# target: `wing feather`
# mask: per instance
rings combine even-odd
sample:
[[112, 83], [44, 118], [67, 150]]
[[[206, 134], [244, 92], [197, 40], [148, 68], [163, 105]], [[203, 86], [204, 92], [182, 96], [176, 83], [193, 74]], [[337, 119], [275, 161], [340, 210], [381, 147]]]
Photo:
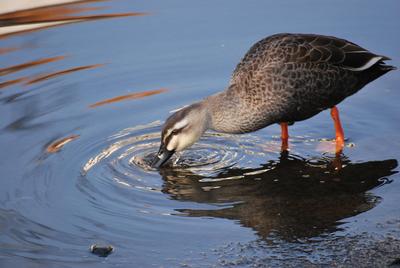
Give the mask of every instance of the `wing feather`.
[[266, 38], [253, 45], [238, 65], [235, 70], [232, 77], [231, 83], [240, 82], [238, 81], [251, 79], [252, 74], [259, 69], [280, 63], [326, 63], [334, 65], [341, 68], [356, 72], [365, 71], [378, 63], [383, 64], [383, 61], [390, 59], [384, 56], [375, 54], [349, 41], [331, 36], [308, 34], [278, 34]]

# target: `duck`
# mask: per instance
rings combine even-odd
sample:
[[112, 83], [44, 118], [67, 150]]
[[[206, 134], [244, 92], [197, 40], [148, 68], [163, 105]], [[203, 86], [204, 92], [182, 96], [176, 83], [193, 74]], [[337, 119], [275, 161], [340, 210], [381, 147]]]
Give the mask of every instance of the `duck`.
[[389, 57], [373, 53], [352, 42], [337, 37], [314, 34], [280, 33], [265, 38], [255, 43], [244, 56], [234, 70], [228, 85], [224, 90], [178, 110], [167, 118], [162, 128], [160, 147], [151, 164], [153, 168], [161, 168], [175, 152], [183, 151], [195, 143], [208, 130], [232, 134], [239, 134], [253, 132], [274, 124], [280, 124], [281, 130], [282, 150], [287, 150], [289, 137], [288, 126], [296, 122], [308, 119], [329, 108], [333, 121], [335, 130], [336, 152], [340, 152], [346, 143], [337, 105], [346, 98], [356, 93], [366, 85], [397, 67], [385, 64]]

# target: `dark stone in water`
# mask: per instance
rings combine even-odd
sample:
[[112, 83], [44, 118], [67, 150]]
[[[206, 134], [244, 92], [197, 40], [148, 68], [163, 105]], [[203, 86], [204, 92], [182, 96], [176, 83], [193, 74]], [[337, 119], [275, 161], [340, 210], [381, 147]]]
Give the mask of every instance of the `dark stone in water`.
[[391, 267], [400, 267], [400, 258], [395, 260], [388, 265]]
[[91, 253], [92, 253], [99, 256], [100, 257], [106, 257], [113, 252], [114, 248], [110, 245], [107, 246], [103, 245], [98, 245], [94, 244], [90, 246], [90, 249]]

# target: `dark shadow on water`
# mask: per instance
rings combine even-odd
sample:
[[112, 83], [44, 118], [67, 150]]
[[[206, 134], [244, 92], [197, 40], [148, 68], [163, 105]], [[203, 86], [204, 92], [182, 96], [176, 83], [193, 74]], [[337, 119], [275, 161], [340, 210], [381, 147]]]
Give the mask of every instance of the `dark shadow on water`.
[[164, 169], [160, 172], [165, 182], [163, 186], [163, 192], [168, 194], [174, 199], [178, 200], [212, 204], [222, 207], [208, 210], [184, 209], [178, 210], [184, 215], [195, 217], [214, 217], [235, 220], [239, 221], [241, 225], [253, 228], [260, 236], [264, 238], [273, 233], [286, 240], [290, 241], [299, 238], [307, 238], [340, 230], [339, 226], [345, 218], [351, 217], [371, 209], [379, 203], [380, 198], [369, 191], [390, 181], [386, 177], [398, 172], [394, 170], [398, 165], [395, 159], [354, 163], [342, 155], [335, 158], [324, 157], [319, 159], [306, 159], [298, 156], [282, 154], [279, 160], [269, 162], [258, 168], [246, 169], [235, 168], [226, 170], [211, 178], [205, 178], [183, 170]]

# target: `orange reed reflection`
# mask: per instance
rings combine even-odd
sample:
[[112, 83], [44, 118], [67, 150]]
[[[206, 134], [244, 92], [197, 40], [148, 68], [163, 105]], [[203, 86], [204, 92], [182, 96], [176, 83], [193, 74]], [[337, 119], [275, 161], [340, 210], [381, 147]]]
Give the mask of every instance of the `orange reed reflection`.
[[79, 135], [72, 135], [65, 138], [60, 139], [53, 142], [49, 145], [47, 146], [46, 151], [49, 153], [55, 153], [59, 151], [64, 146], [68, 143], [80, 137]]
[[55, 56], [57, 57], [52, 57], [40, 59], [32, 61], [25, 63], [12, 66], [3, 68], [0, 68], [0, 76], [6, 75], [12, 73], [28, 68], [39, 65], [57, 61], [65, 58], [63, 57], [65, 56]]
[[95, 64], [93, 65], [89, 65], [76, 67], [64, 70], [51, 73], [37, 76], [37, 77], [31, 80], [26, 82], [26, 85], [28, 85], [46, 80], [52, 78], [59, 76], [68, 74], [70, 73], [79, 71], [84, 70], [93, 69], [105, 65], [103, 64]]
[[162, 93], [167, 91], [168, 90], [164, 88], [160, 88], [162, 89], [151, 90], [140, 92], [133, 93], [125, 95], [119, 96], [101, 101], [90, 105], [91, 106], [88, 107], [93, 108], [107, 104], [113, 103], [125, 100], [136, 99], [137, 99], [153, 95]]
[[6, 87], [11, 86], [15, 84], [21, 83], [22, 82], [26, 80], [28, 78], [24, 77], [20, 77], [22, 78], [19, 78], [3, 82], [0, 83], [0, 90]]
[[130, 16], [139, 16], [146, 15], [146, 13], [136, 12], [102, 14], [78, 15], [79, 13], [103, 10], [103, 7], [82, 7], [82, 4], [90, 2], [99, 2], [99, 0], [95, 1], [91, 1], [83, 1], [58, 5], [41, 7], [7, 13], [5, 14], [0, 14], [0, 20], [2, 23], [2, 27], [0, 27], [0, 36], [7, 36], [18, 33], [27, 32], [40, 29], [57, 26], [69, 23], [103, 19]]
[[0, 55], [12, 52], [18, 49], [19, 48], [12, 47], [8, 48], [7, 47], [3, 48], [0, 48]]

